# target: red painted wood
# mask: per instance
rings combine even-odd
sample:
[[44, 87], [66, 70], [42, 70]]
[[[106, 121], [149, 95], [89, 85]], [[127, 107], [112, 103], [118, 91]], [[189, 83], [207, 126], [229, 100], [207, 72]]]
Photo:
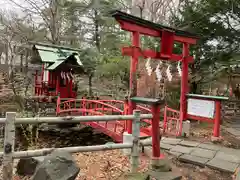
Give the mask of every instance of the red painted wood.
[[[137, 95], [137, 78], [136, 74], [137, 72], [138, 60], [139, 56], [137, 52], [138, 51], [133, 51], [132, 58], [131, 58], [130, 75], [130, 84], [129, 82], [130, 88], [130, 93], [129, 98], [135, 96]], [[140, 45], [140, 34], [137, 32], [133, 32], [132, 35], [132, 45], [136, 47], [139, 47]], [[129, 102], [129, 108], [128, 112], [129, 114], [133, 114], [133, 110], [136, 109], [136, 103], [133, 102], [129, 99], [128, 104]], [[127, 123], [127, 132], [130, 134], [132, 134], [132, 121], [129, 120]]]
[[167, 128], [167, 106], [165, 106], [164, 111], [164, 122], [163, 129], [163, 133], [165, 133]]
[[155, 158], [160, 158], [160, 129], [159, 125], [160, 115], [160, 106], [152, 106], [152, 116], [153, 114], [152, 123], [152, 157]]
[[215, 114], [214, 123], [213, 136], [215, 137], [219, 137], [220, 135], [220, 131], [221, 115], [221, 102], [219, 101], [215, 101]]
[[51, 77], [52, 75], [50, 71], [48, 74], [48, 85], [51, 86], [52, 86], [52, 80], [51, 82], [52, 78]]
[[204, 117], [196, 116], [188, 114], [187, 115], [187, 119], [201, 121], [203, 122], [214, 123], [214, 120], [213, 119]]
[[42, 64], [42, 68], [41, 77], [41, 85], [43, 83], [43, 79], [44, 71], [44, 64]]
[[161, 44], [161, 51], [160, 51], [162, 56], [167, 58], [171, 58], [173, 50], [174, 44], [174, 32], [166, 31], [162, 31]]
[[[113, 100], [100, 100], [78, 99], [72, 99], [67, 101], [61, 102], [60, 96], [59, 98], [58, 96], [57, 103], [56, 114], [59, 115], [70, 115], [68, 114], [75, 115], [100, 115], [109, 114], [109, 112], [116, 114], [125, 114], [126, 112], [112, 105], [113, 104], [123, 105], [125, 101]], [[113, 121], [109, 122], [92, 122], [88, 123], [88, 125], [94, 128], [96, 128], [100, 131], [108, 135], [113, 138], [116, 142], [121, 142], [122, 140], [122, 135], [127, 126], [125, 122], [121, 121]], [[141, 137], [151, 136], [151, 126], [150, 126], [147, 128], [141, 128]], [[146, 108], [146, 107], [139, 106], [137, 107], [143, 110], [143, 112], [147, 111], [151, 111], [152, 110]], [[145, 120], [146, 122], [150, 122], [149, 126], [150, 125], [151, 125], [151, 120]], [[76, 106], [78, 104], [76, 103], [81, 104], [80, 108]], [[125, 108], [127, 112], [128, 107], [125, 107]]]
[[[162, 32], [160, 31], [155, 30], [147, 27], [145, 27], [127, 22], [121, 20], [117, 20], [119, 23], [122, 29], [127, 31], [134, 32], [140, 32], [138, 33], [142, 34], [155, 37], [161, 37]], [[175, 34], [174, 39], [175, 41], [179, 42], [192, 44], [196, 44], [197, 40], [193, 38], [177, 36]]]
[[163, 133], [170, 135], [173, 135], [178, 136], [179, 134], [180, 115], [180, 112], [171, 108], [170, 108], [166, 106], [165, 105], [164, 114], [163, 131]]
[[37, 83], [38, 79], [38, 70], [36, 70], [35, 75], [35, 95], [39, 96], [38, 95], [38, 91], [37, 87], [38, 81]]
[[56, 95], [58, 95], [60, 91], [60, 76], [59, 78], [58, 74], [55, 75], [56, 79]]
[[180, 105], [180, 120], [179, 135], [183, 134], [182, 133], [182, 124], [183, 120], [186, 120], [187, 112], [187, 99], [186, 94], [187, 94], [189, 89], [188, 88], [188, 63], [186, 59], [186, 57], [189, 57], [189, 44], [185, 43], [183, 45], [183, 58], [184, 56], [182, 63], [182, 71], [181, 84], [181, 88]]

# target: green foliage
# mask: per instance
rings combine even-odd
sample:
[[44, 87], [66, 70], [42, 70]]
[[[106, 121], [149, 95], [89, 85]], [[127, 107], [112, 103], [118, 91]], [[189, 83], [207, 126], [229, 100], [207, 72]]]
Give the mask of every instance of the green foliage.
[[120, 79], [120, 83], [121, 83], [126, 87], [124, 88], [128, 88], [129, 84], [129, 69], [130, 63], [129, 58], [124, 58], [120, 56], [116, 56], [114, 57], [109, 57], [111, 58], [103, 57], [102, 60], [103, 63], [102, 63], [97, 67], [96, 76], [100, 78], [100, 79], [103, 78], [110, 79], [108, 80]]
[[197, 84], [205, 83], [211, 81], [215, 78], [217, 78], [223, 74], [221, 73], [226, 73], [226, 69], [227, 69], [233, 64], [237, 64], [237, 57], [239, 53], [240, 31], [238, 25], [240, 22], [240, 16], [239, 12], [240, 8], [240, 1], [224, 0], [200, 0], [192, 1], [186, 0], [181, 3], [180, 11], [180, 15], [176, 16], [172, 19], [174, 24], [178, 27], [191, 32], [197, 33], [200, 37], [198, 41], [198, 45], [191, 48], [193, 54], [195, 58], [195, 63], [190, 66], [193, 77], [193, 81], [197, 82]]
[[80, 53], [80, 58], [83, 64], [85, 72], [89, 75], [92, 74], [94, 74], [96, 67], [99, 62], [98, 59], [99, 61], [99, 56], [97, 50], [93, 48], [89, 48], [82, 50]]

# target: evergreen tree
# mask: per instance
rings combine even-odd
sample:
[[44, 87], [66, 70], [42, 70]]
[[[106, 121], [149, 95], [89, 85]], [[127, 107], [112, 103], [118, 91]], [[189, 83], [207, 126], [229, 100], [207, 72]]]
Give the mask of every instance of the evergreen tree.
[[239, 49], [240, 41], [240, 31], [239, 26], [240, 20], [240, 16], [239, 12], [240, 8], [240, 1], [230, 0], [196, 0], [192, 1], [188, 0], [185, 0], [181, 3], [180, 8], [179, 15], [174, 17], [172, 21], [177, 27], [191, 32], [196, 33], [200, 36], [197, 46], [191, 49], [194, 55], [195, 61], [190, 67], [192, 72], [193, 77], [192, 81], [194, 86], [193, 91], [196, 92], [199, 87], [195, 86], [202, 83], [211, 81], [218, 76], [226, 73], [232, 64], [236, 64], [238, 60]]

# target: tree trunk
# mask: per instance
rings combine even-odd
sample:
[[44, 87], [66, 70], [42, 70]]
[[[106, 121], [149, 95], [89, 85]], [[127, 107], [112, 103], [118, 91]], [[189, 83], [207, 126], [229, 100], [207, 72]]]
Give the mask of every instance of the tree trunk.
[[89, 88], [88, 95], [91, 96], [92, 96], [92, 83], [93, 73], [91, 73], [88, 78], [88, 84]]
[[5, 63], [6, 65], [10, 63], [8, 62], [9, 60], [9, 48], [7, 43], [6, 42], [5, 49]]
[[198, 83], [195, 81], [194, 80], [191, 84], [190, 91], [191, 93], [196, 94], [197, 94], [198, 90]]
[[25, 62], [24, 73], [27, 74], [28, 70], [28, 59], [29, 53], [28, 55], [28, 50], [25, 50]]
[[94, 13], [95, 19], [94, 23], [95, 27], [95, 44], [99, 52], [100, 52], [100, 42], [99, 27], [99, 19], [97, 10], [95, 10]]
[[24, 56], [21, 52], [20, 59], [20, 72], [23, 72], [23, 56]]
[[57, 0], [53, 0], [51, 1], [50, 2], [51, 15], [50, 20], [51, 18], [50, 22], [51, 22], [49, 30], [50, 30], [52, 42], [53, 44], [57, 44], [61, 43], [59, 41], [59, 27], [60, 29], [59, 24], [60, 24], [59, 19], [59, 8]]

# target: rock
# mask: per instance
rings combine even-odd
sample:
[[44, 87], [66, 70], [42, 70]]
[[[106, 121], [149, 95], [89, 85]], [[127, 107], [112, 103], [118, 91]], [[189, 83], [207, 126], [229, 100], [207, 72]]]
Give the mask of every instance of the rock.
[[39, 165], [44, 159], [44, 157], [32, 157], [30, 158], [23, 158], [18, 161], [16, 169], [16, 173], [19, 175], [24, 176], [33, 175], [36, 169], [37, 165]]
[[149, 174], [150, 177], [155, 179], [158, 180], [180, 180], [182, 179], [182, 175], [178, 173], [174, 172], [164, 172], [152, 171], [150, 170], [146, 173]]
[[152, 160], [150, 168], [151, 170], [161, 172], [168, 172], [172, 170], [170, 163], [167, 159], [164, 158], [160, 160]]
[[150, 178], [148, 174], [144, 173], [130, 173], [122, 175], [119, 179], [118, 177], [118, 180], [151, 180], [148, 178]]
[[77, 176], [80, 170], [76, 163], [74, 161], [71, 154], [63, 151], [55, 150], [57, 151], [54, 151], [50, 154], [44, 158], [43, 162], [41, 162], [37, 168], [34, 175], [33, 176], [32, 180], [74, 180]]

